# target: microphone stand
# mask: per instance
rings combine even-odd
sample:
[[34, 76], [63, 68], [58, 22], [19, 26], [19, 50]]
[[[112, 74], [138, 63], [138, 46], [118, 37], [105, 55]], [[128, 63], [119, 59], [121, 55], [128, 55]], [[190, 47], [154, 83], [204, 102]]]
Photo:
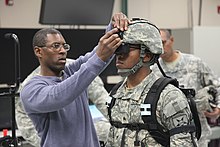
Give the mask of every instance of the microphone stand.
[[[15, 54], [15, 85], [10, 87], [10, 88], [8, 93], [4, 93], [0, 94], [0, 98], [2, 96], [9, 96], [11, 99], [12, 113], [12, 120], [11, 124], [12, 130], [12, 139], [10, 143], [6, 143], [6, 145], [10, 145], [11, 147], [11, 143], [15, 146], [13, 147], [18, 147], [18, 144], [16, 136], [16, 127], [15, 110], [15, 98], [16, 94], [18, 97], [18, 91], [20, 84], [20, 44], [17, 35], [12, 33], [7, 33], [6, 35], [5, 33], [5, 38], [8, 39], [12, 39], [14, 40]], [[8, 139], [4, 141], [6, 142], [11, 140], [7, 138]]]

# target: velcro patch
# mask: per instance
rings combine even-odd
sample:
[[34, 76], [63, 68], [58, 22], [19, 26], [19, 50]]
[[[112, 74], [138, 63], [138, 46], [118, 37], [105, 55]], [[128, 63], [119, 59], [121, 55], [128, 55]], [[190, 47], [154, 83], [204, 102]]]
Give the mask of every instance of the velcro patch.
[[174, 127], [181, 127], [179, 126], [187, 125], [188, 121], [186, 114], [182, 114], [177, 116], [173, 118], [172, 119], [172, 120]]

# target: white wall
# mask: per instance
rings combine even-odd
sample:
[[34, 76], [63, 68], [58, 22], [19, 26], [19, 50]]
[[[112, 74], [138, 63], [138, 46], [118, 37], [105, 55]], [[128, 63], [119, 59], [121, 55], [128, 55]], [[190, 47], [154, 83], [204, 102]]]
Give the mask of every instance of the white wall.
[[220, 65], [218, 64], [220, 60], [220, 26], [196, 26], [191, 29], [192, 28], [173, 29], [174, 43], [174, 49], [177, 49], [183, 52], [190, 53], [195, 55], [199, 57], [205, 62], [207, 63], [209, 67], [213, 70], [216, 75], [220, 78]]
[[186, 6], [187, 0], [138, 0], [138, 4], [136, 0], [130, 0], [129, 3], [128, 9], [129, 11], [129, 17], [135, 17], [140, 16], [146, 18], [150, 20], [160, 27], [175, 28], [179, 28], [188, 27], [187, 22], [188, 24], [187, 15], [187, 4]]
[[[199, 4], [200, 0], [128, 0], [128, 14], [129, 18], [134, 17], [143, 17], [150, 20], [156, 24], [160, 27], [177, 28], [187, 28], [192, 27], [192, 23], [195, 27], [198, 25], [199, 9]], [[0, 0], [0, 28], [33, 28], [46, 27], [38, 24], [39, 16], [40, 12], [41, 0], [14, 0], [14, 6], [5, 6], [5, 0]], [[217, 6], [220, 5], [220, 0], [202, 0], [203, 3], [201, 25], [204, 26], [220, 26], [220, 14], [217, 14]], [[113, 13], [120, 11], [121, 7], [121, 0], [115, 0], [114, 8]], [[70, 27], [68, 26], [60, 26], [63, 27]]]
[[39, 23], [38, 23], [40, 11], [41, 0], [14, 0], [14, 5], [12, 6], [6, 6], [4, 0], [0, 0], [0, 27], [3, 28], [36, 28], [40, 27]]
[[194, 27], [193, 30], [193, 53], [198, 56], [202, 58], [210, 67], [210, 68], [214, 70], [215, 73], [220, 77], [220, 37], [220, 27]]

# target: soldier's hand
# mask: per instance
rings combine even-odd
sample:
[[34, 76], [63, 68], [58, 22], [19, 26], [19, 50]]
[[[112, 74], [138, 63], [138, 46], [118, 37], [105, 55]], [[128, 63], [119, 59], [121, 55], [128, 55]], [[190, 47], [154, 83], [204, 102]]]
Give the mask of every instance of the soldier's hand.
[[111, 22], [113, 27], [116, 28], [120, 29], [122, 31], [127, 30], [127, 27], [130, 22], [126, 15], [120, 12], [121, 13], [117, 13], [112, 16], [112, 21]]
[[218, 107], [212, 109], [214, 110], [211, 112], [207, 112], [209, 111], [204, 112], [205, 116], [209, 118], [215, 119], [219, 119], [218, 118], [220, 114], [220, 108], [216, 108]]
[[101, 60], [106, 61], [112, 56], [117, 48], [121, 45], [122, 41], [117, 33], [119, 29], [115, 28], [110, 31], [104, 34], [105, 35], [101, 37], [98, 44], [98, 49], [97, 47], [96, 53], [99, 57]]

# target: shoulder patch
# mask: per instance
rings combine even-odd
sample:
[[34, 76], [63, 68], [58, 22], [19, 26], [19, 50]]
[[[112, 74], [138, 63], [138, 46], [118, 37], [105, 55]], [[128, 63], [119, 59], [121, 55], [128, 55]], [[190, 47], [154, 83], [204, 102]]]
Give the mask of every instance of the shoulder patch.
[[163, 112], [166, 117], [169, 117], [175, 114], [175, 113], [180, 111], [187, 107], [186, 103], [183, 101], [173, 101], [169, 103], [164, 107]]
[[171, 121], [173, 122], [171, 124], [175, 125], [173, 126], [174, 128], [182, 126], [187, 125], [188, 119], [186, 115], [184, 114], [182, 115], [174, 116]]

